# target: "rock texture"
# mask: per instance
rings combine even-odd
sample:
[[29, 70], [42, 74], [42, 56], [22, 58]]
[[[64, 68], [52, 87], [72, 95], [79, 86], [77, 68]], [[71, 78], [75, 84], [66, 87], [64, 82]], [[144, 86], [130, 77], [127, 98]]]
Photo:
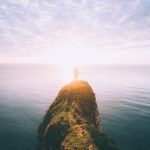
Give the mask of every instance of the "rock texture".
[[118, 150], [117, 146], [114, 141], [107, 136], [106, 135], [103, 129], [100, 118], [98, 109], [95, 98], [95, 95], [92, 89], [88, 83], [84, 81], [74, 81], [69, 84], [63, 87], [58, 94], [55, 100], [49, 108], [45, 115], [41, 124], [38, 130], [38, 139], [37, 150]]

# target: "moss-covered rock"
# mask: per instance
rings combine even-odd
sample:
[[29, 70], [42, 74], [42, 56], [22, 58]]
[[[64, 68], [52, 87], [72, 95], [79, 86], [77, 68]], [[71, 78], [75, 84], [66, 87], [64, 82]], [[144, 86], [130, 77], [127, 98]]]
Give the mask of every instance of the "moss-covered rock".
[[38, 141], [37, 150], [118, 150], [117, 146], [114, 141], [106, 136], [102, 127], [98, 109], [95, 98], [95, 95], [92, 89], [88, 83], [84, 81], [74, 81], [69, 84], [63, 87], [58, 94], [55, 100], [49, 108], [38, 130]]

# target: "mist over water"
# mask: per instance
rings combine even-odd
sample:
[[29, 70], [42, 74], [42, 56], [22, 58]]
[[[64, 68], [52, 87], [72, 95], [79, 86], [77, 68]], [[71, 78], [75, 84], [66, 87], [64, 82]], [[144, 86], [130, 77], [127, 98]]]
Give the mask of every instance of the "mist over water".
[[[100, 114], [103, 125], [108, 135], [110, 135], [120, 146], [124, 150], [149, 150], [150, 145], [149, 141], [150, 133], [150, 66], [99, 66], [94, 66], [83, 66], [79, 68], [80, 72], [80, 79], [88, 81], [92, 87], [95, 93], [98, 106], [100, 110]], [[67, 72], [63, 71], [63, 69], [52, 65], [25, 65], [21, 64], [15, 65], [4, 65], [0, 65], [0, 149], [5, 150], [33, 150], [36, 146], [37, 129], [47, 109], [57, 95], [58, 92], [62, 86], [71, 80], [66, 77]], [[72, 73], [68, 72], [69, 76], [73, 79]]]

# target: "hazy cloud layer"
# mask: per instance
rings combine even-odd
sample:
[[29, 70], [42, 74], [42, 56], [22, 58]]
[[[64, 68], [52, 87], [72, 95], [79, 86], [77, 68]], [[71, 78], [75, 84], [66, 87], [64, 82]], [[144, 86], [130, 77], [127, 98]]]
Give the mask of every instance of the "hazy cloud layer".
[[121, 58], [125, 56], [124, 63], [127, 61], [135, 63], [138, 61], [142, 63], [150, 63], [147, 55], [150, 55], [150, 0], [91, 0], [93, 1], [87, 0], [0, 0], [0, 56], [1, 62], [5, 61], [28, 62], [55, 62], [56, 56], [61, 57], [61, 54], [66, 53], [68, 56], [80, 51], [81, 56], [84, 55], [87, 59], [91, 56], [95, 57], [95, 63], [102, 63], [100, 59], [104, 56], [113, 57], [118, 54]]

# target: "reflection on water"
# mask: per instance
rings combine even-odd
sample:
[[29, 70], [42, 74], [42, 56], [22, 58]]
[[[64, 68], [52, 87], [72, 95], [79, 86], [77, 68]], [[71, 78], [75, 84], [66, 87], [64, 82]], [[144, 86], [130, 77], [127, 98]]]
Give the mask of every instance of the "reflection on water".
[[[80, 78], [88, 81], [92, 86], [96, 95], [97, 101], [105, 130], [111, 136], [119, 143], [122, 149], [129, 150], [142, 150], [140, 149], [148, 150], [150, 146], [149, 142], [150, 132], [150, 67], [146, 66], [100, 66], [87, 66], [85, 67], [80, 67]], [[70, 78], [67, 82], [68, 76], [64, 75], [68, 72], [58, 67], [47, 65], [0, 65], [0, 136], [0, 149], [7, 150], [13, 149], [16, 150], [33, 150], [36, 145], [36, 134], [39, 123], [40, 123], [45, 112], [48, 107], [57, 94], [59, 90], [63, 85], [70, 80], [72, 73], [70, 72]]]

